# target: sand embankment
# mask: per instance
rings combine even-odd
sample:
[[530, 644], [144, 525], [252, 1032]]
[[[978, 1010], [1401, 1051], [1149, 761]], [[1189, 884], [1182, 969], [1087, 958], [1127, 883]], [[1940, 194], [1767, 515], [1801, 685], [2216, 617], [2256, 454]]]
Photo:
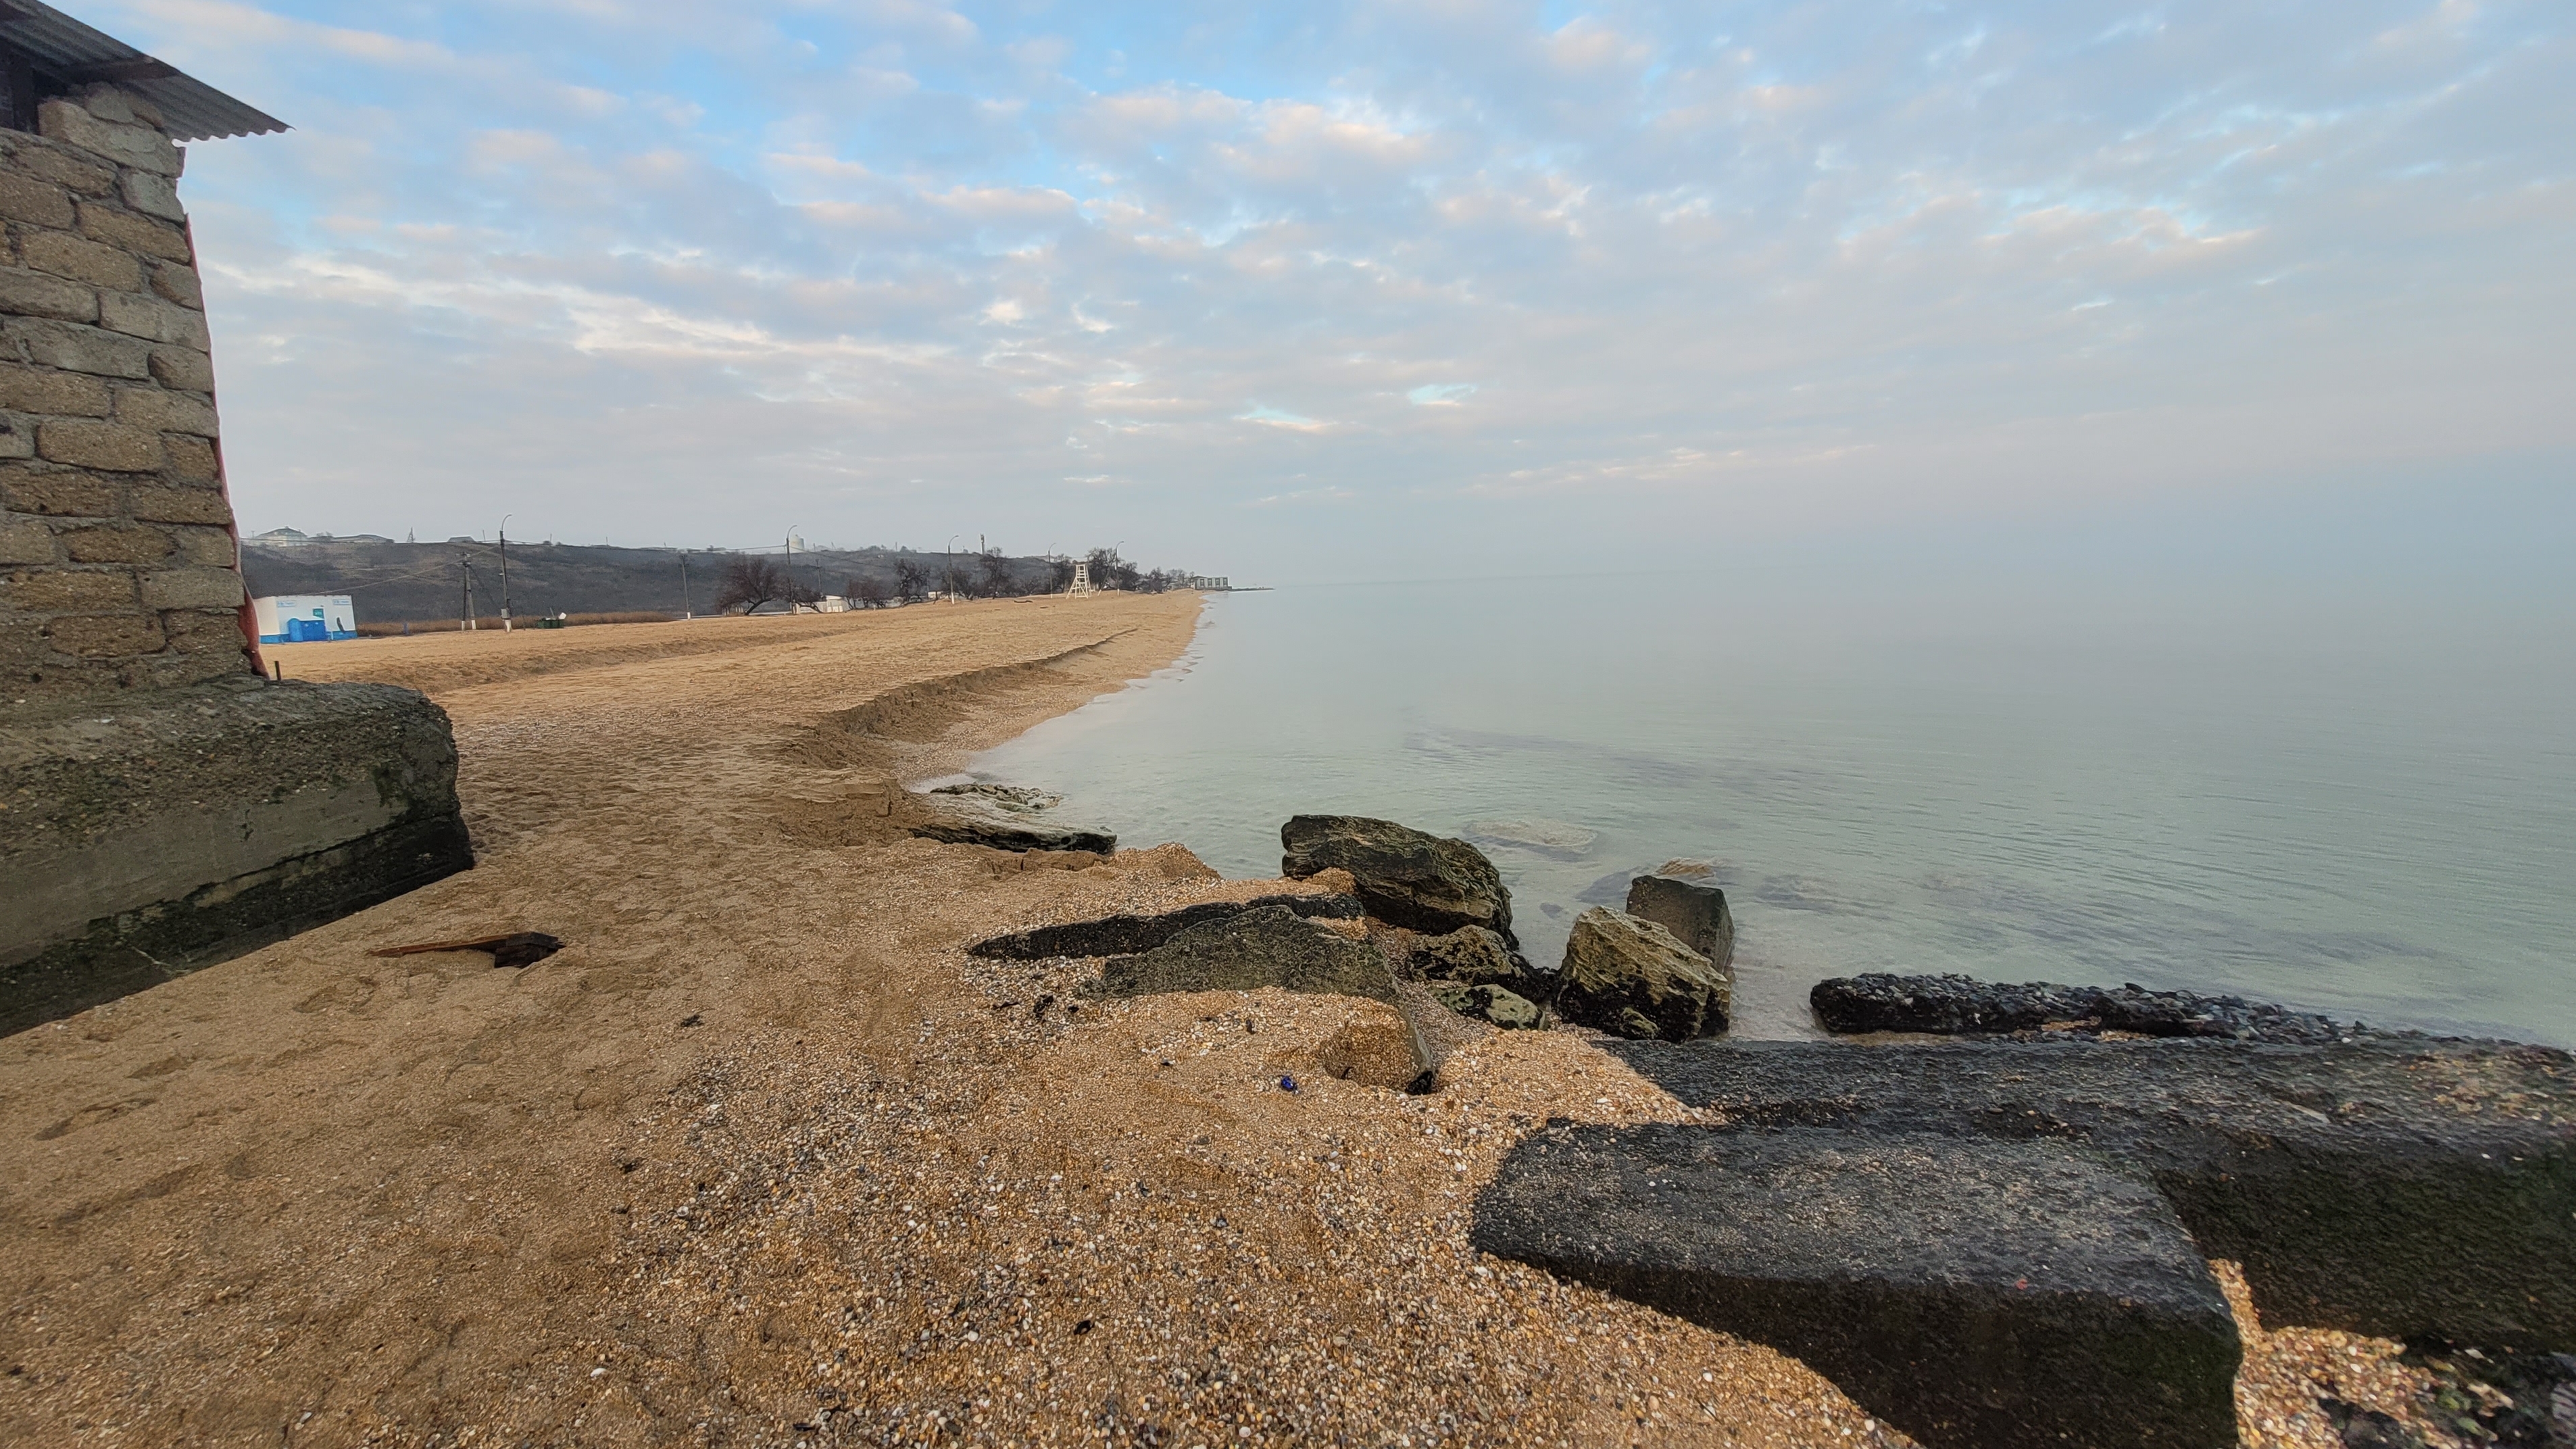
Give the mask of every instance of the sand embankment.
[[[0, 1046], [0, 1442], [113, 1444], [838, 1444], [950, 1436], [961, 1442], [1839, 1444], [1891, 1442], [1833, 1388], [1791, 1361], [1465, 1249], [1472, 1195], [1516, 1133], [1550, 1115], [1637, 1121], [1680, 1109], [1570, 1032], [1482, 1037], [1450, 1062], [1441, 1094], [1417, 1099], [1336, 1076], [1389, 1040], [1382, 1007], [1339, 999], [1210, 993], [1069, 1011], [1076, 977], [1065, 968], [969, 961], [961, 945], [1000, 929], [1265, 889], [1220, 881], [1177, 847], [1050, 861], [910, 839], [898, 787], [1173, 659], [1190, 638], [1198, 601], [1181, 596], [908, 609], [884, 614], [427, 637], [277, 650], [289, 676], [393, 679], [432, 691], [455, 719], [480, 867], [402, 899]], [[369, 948], [518, 928], [552, 931], [571, 945], [523, 972], [464, 953], [373, 959]]]

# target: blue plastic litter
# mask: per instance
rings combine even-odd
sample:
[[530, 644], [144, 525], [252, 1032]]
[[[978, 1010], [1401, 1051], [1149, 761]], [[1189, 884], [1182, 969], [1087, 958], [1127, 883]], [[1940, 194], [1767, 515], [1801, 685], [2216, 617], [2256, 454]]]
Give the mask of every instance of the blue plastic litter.
[[1293, 1076], [1283, 1075], [1279, 1080], [1279, 1085], [1283, 1091], [1294, 1092], [1298, 1090], [1297, 1084]]

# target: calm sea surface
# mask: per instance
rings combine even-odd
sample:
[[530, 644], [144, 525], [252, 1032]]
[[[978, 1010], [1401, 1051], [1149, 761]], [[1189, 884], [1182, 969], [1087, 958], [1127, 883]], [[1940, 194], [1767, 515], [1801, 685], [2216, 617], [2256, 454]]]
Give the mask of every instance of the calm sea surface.
[[1806, 1033], [1805, 989], [1824, 975], [1880, 970], [2229, 991], [2391, 1024], [2466, 1029], [2576, 1045], [2576, 678], [2548, 649], [2426, 627], [2396, 638], [2204, 606], [2182, 621], [2139, 610], [2081, 617], [2004, 598], [1974, 621], [1943, 628], [1893, 595], [1863, 607], [1725, 598], [1699, 581], [1673, 578], [1290, 588], [1213, 597], [1192, 652], [1173, 669], [1043, 726], [976, 761], [975, 775], [1062, 791], [1065, 815], [1111, 825], [1130, 846], [1180, 840], [1229, 877], [1276, 874], [1279, 824], [1294, 812], [1362, 813], [1479, 839], [1512, 889], [1516, 922], [1533, 959], [1553, 964], [1575, 911], [1621, 900], [1626, 875], [1678, 856], [1715, 862], [1739, 921], [1739, 1033]]

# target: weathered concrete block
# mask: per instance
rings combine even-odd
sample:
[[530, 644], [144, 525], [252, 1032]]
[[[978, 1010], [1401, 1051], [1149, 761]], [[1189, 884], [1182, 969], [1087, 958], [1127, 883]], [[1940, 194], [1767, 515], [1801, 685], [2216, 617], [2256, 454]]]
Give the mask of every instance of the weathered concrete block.
[[184, 223], [186, 214], [178, 198], [174, 178], [139, 169], [131, 169], [121, 173], [119, 189], [121, 197], [128, 206], [145, 213]]
[[214, 482], [220, 478], [219, 454], [214, 440], [190, 436], [170, 435], [165, 439], [166, 469], [167, 475], [176, 480]]
[[0, 412], [0, 459], [15, 458], [28, 458], [34, 456], [34, 440], [38, 421], [30, 415]]
[[141, 265], [128, 251], [59, 231], [32, 230], [21, 240], [21, 255], [28, 267], [98, 287], [124, 291], [136, 290], [143, 282]]
[[82, 324], [35, 318], [9, 318], [0, 328], [0, 355], [71, 372], [139, 380], [149, 376], [150, 343]]
[[204, 311], [204, 301], [200, 278], [193, 267], [165, 262], [154, 267], [151, 278], [151, 290], [168, 300], [195, 311]]
[[245, 598], [243, 576], [231, 567], [203, 567], [160, 570], [143, 576], [141, 594], [144, 607], [154, 610], [236, 610]]
[[193, 264], [194, 256], [188, 233], [179, 226], [120, 208], [84, 202], [78, 206], [80, 232], [92, 239], [173, 261]]
[[46, 622], [45, 635], [55, 650], [65, 654], [91, 659], [109, 659], [156, 652], [167, 643], [157, 619], [147, 615], [100, 615], [58, 616]]
[[67, 228], [73, 224], [75, 217], [74, 204], [62, 187], [20, 175], [0, 175], [0, 218], [44, 227]]
[[1723, 890], [1712, 881], [1654, 874], [1636, 877], [1630, 885], [1625, 907], [1628, 914], [1658, 924], [1722, 971], [1731, 965], [1736, 930]]
[[129, 480], [122, 475], [105, 475], [14, 460], [0, 460], [0, 496], [12, 512], [88, 519], [113, 516], [122, 505]]
[[454, 744], [445, 714], [420, 694], [386, 685], [266, 686], [240, 675], [237, 682], [165, 693], [63, 701], [56, 710], [0, 725], [0, 853], [11, 909], [0, 913], [0, 1031], [14, 1031], [159, 982], [469, 868], [472, 856], [456, 802]]
[[2576, 1351], [2576, 1058], [2550, 1048], [2429, 1040], [2302, 1046], [2173, 1040], [2114, 1044], [2004, 1042], [1859, 1045], [1832, 1042], [1608, 1043], [1611, 1050], [1684, 1102], [1720, 1109], [1731, 1123], [2001, 1139], [2050, 1138], [2085, 1143], [2153, 1178], [2209, 1256], [2240, 1261], [2266, 1321], [2338, 1328], [2393, 1338], [2441, 1337], [2489, 1347]]
[[205, 351], [165, 345], [152, 350], [148, 364], [151, 377], [165, 387], [210, 394], [214, 387], [214, 375], [209, 355]]
[[135, 607], [137, 600], [136, 581], [130, 570], [114, 568], [73, 569], [52, 568], [11, 575], [0, 588], [0, 596], [13, 608], [27, 612], [101, 612]]
[[68, 100], [46, 100], [38, 106], [38, 131], [45, 138], [82, 149], [126, 167], [138, 168], [165, 177], [179, 176], [182, 164], [176, 146], [159, 130], [140, 124], [106, 121]]
[[1150, 952], [1110, 958], [1103, 967], [1102, 995], [1117, 997], [1173, 992], [1282, 988], [1298, 992], [1348, 994], [1399, 1004], [1390, 971], [1375, 947], [1299, 917], [1283, 906], [1264, 906], [1191, 927]]
[[132, 292], [105, 292], [97, 296], [97, 316], [101, 327], [156, 342], [174, 344], [202, 351], [210, 346], [204, 316], [154, 295]]
[[102, 417], [109, 412], [113, 402], [106, 384], [97, 377], [75, 372], [50, 371], [0, 362], [0, 409], [40, 415]]
[[194, 398], [153, 388], [135, 387], [121, 390], [116, 399], [115, 419], [120, 422], [157, 431], [180, 432], [207, 437], [217, 436], [219, 430], [216, 410], [209, 404]]
[[162, 468], [165, 458], [162, 441], [157, 431], [120, 424], [82, 420], [54, 420], [39, 425], [38, 452], [49, 461], [113, 472], [151, 472]]
[[0, 519], [0, 564], [53, 563], [60, 557], [52, 529], [36, 519], [11, 516]]
[[98, 294], [93, 287], [42, 272], [0, 266], [0, 312], [83, 323], [97, 321], [99, 314]]
[[210, 487], [174, 487], [142, 483], [131, 490], [129, 506], [132, 516], [140, 521], [186, 524], [223, 525], [232, 521], [229, 507], [221, 490]]
[[67, 555], [75, 563], [107, 563], [152, 564], [165, 559], [173, 550], [169, 535], [161, 529], [138, 525], [110, 525], [67, 529], [60, 535]]
[[2068, 1144], [1800, 1131], [1748, 1132], [1680, 1126], [1596, 1127], [1557, 1122], [1517, 1146], [1477, 1205], [1473, 1244], [1797, 1356], [1923, 1445], [1975, 1449], [2063, 1446], [2217, 1449], [2236, 1443], [2233, 1387], [2241, 1350], [2229, 1309], [2188, 1234], [2153, 1188]]
[[0, 168], [87, 195], [104, 196], [115, 189], [116, 168], [19, 132], [0, 133]]

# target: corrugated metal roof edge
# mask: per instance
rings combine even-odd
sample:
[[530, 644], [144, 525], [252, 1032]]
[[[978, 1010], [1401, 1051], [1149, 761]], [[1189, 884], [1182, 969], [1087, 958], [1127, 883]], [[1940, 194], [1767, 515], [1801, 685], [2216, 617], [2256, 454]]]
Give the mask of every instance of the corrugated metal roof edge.
[[161, 109], [171, 139], [182, 142], [285, 131], [287, 124], [38, 0], [0, 0], [0, 38], [20, 49], [50, 72], [74, 84], [102, 79], [131, 90]]

